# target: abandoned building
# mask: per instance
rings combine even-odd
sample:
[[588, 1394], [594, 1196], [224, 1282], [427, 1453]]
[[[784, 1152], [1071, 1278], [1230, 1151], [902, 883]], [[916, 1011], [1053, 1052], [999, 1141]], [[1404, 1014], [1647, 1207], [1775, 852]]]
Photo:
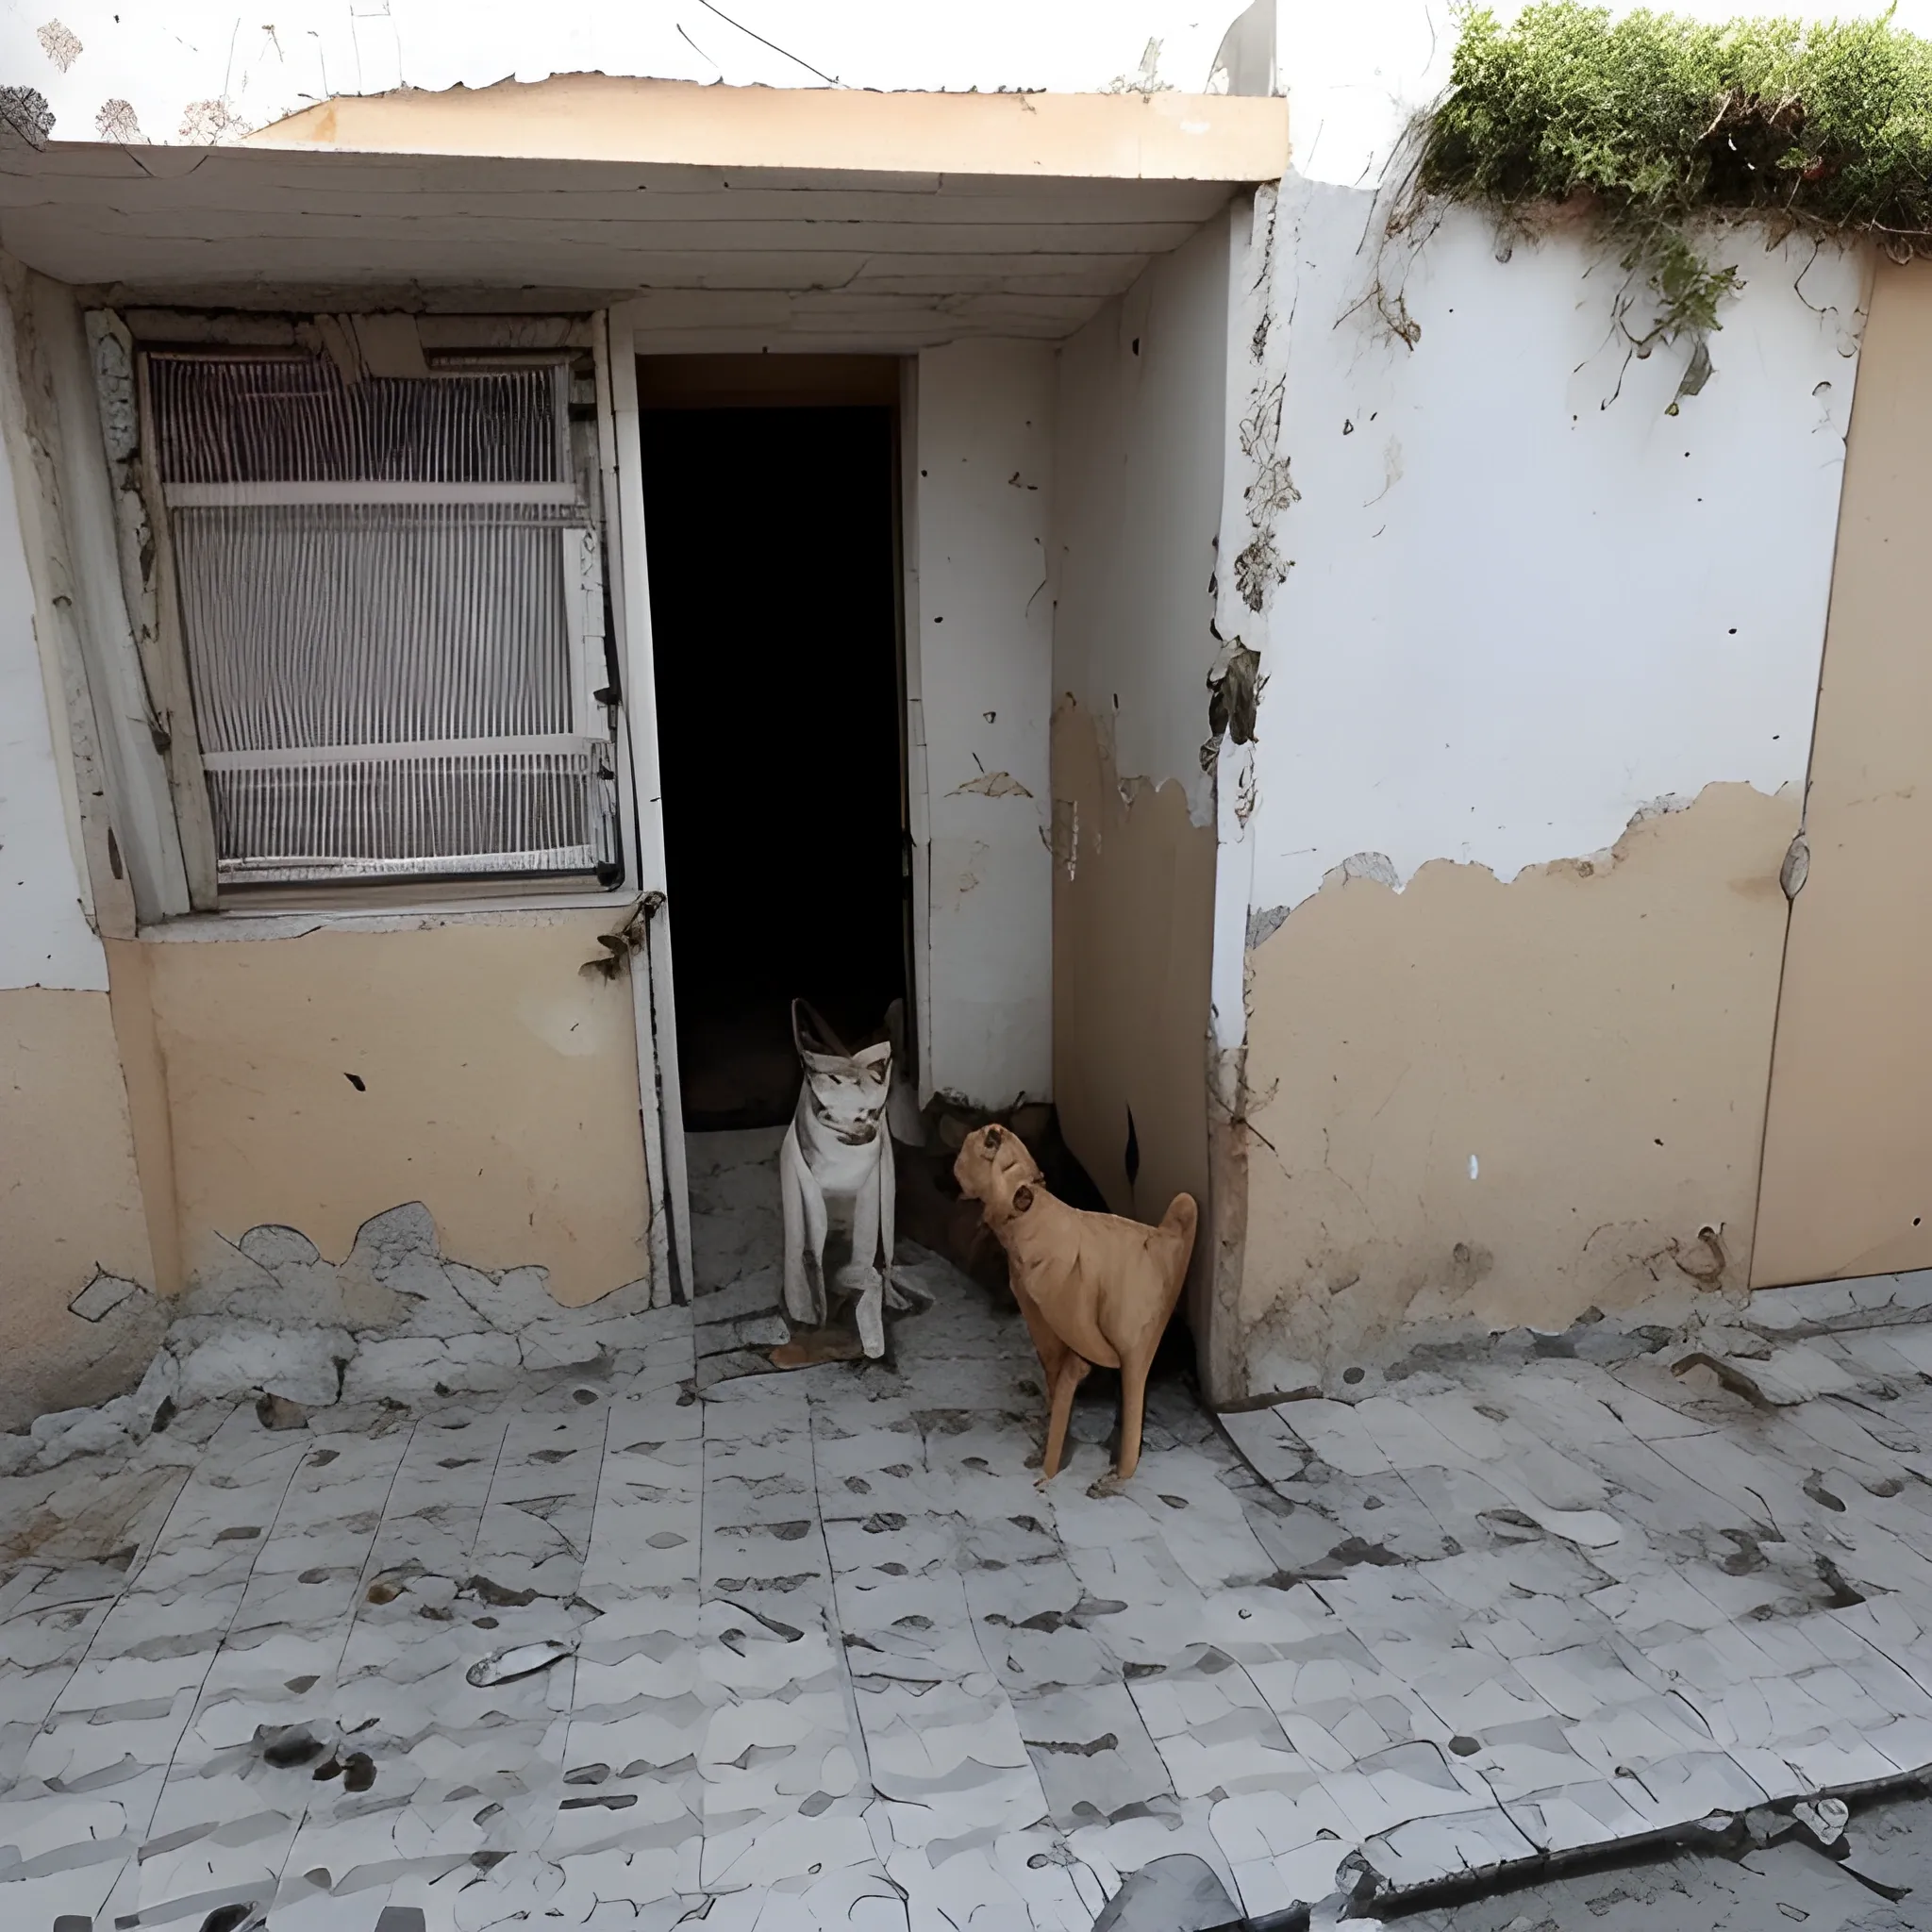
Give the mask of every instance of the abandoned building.
[[[483, 1268], [540, 1267], [561, 1304], [691, 1280], [686, 1133], [783, 1120], [794, 1084], [786, 1003], [801, 992], [861, 1033], [900, 998], [916, 1095], [988, 1111], [1051, 1100], [1072, 1150], [1116, 1209], [1154, 1214], [1181, 1187], [1208, 1205], [1189, 1315], [1212, 1396], [1231, 1401], [1313, 1382], [1408, 1324], [1562, 1326], [1588, 1310], [1927, 1262], [1908, 939], [1912, 707], [1891, 635], [1891, 516], [1907, 516], [1914, 271], [1761, 250], [1724, 325], [1719, 378], [1670, 418], [1668, 358], [1620, 365], [1559, 242], [1502, 260], [1474, 216], [1452, 216], [1424, 249], [1362, 256], [1360, 192], [1292, 174], [1286, 101], [1261, 95], [920, 96], [578, 78], [331, 102], [192, 158], [59, 138], [6, 156], [11, 460], [7, 1124], [16, 1424], [139, 1373], [67, 1313], [96, 1271], [167, 1294], [217, 1276], [251, 1227], [287, 1225], [338, 1259], [373, 1215], [421, 1200], [452, 1254]], [[1369, 277], [1420, 329], [1412, 344], [1381, 321]], [[1802, 822], [1810, 853], [1801, 900], [1786, 862]], [[1855, 385], [1871, 401], [1841, 463]]]
[[[1280, 1445], [1252, 1412], [1290, 1395], [1341, 1397], [1419, 1346], [1740, 1319], [1816, 1289], [1889, 1308], [1932, 1257], [1932, 1033], [1917, 975], [1932, 869], [1931, 675], [1916, 568], [1932, 467], [1932, 269], [1741, 228], [1713, 242], [1739, 274], [1704, 375], [1619, 332], [1613, 278], [1576, 232], [1507, 240], [1471, 209], [1391, 225], [1377, 183], [1438, 58], [1423, 7], [1389, 0], [1344, 23], [1263, 0], [1221, 39], [1210, 92], [1169, 88], [1151, 63], [1110, 92], [755, 86], [578, 71], [537, 49], [508, 81], [344, 89], [266, 121], [200, 98], [175, 141], [8, 108], [0, 199], [0, 1245], [13, 1472], [136, 1391], [325, 1408], [502, 1390], [512, 1373], [586, 1363], [738, 1280], [771, 1173], [742, 1152], [793, 1108], [792, 998], [857, 1039], [895, 1019], [895, 1076], [940, 1166], [964, 1121], [1045, 1119], [1109, 1208], [1149, 1222], [1182, 1190], [1203, 1211], [1183, 1311], [1202, 1397], [1265, 1479]], [[715, 1312], [711, 1384], [770, 1364], [788, 1333], [773, 1280]], [[1305, 1841], [1215, 1835], [1252, 1915], [1320, 1897], [1284, 1874]], [[464, 1281], [449, 1324], [373, 1344], [417, 1267]], [[678, 1374], [646, 1364], [634, 1434], [682, 1441]], [[1107, 1881], [1071, 1880], [1041, 1925], [1088, 1925]], [[116, 1411], [75, 1449], [144, 1436], [153, 1414]], [[93, 17], [38, 46], [78, 76]], [[1181, 1799], [1247, 1804], [1220, 1770]], [[1700, 1817], [1736, 1792], [1689, 1781]]]

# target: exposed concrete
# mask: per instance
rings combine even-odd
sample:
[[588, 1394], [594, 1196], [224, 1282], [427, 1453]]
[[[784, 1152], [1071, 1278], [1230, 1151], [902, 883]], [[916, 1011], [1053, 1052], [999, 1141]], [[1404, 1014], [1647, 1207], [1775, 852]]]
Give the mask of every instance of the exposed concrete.
[[1932, 936], [1932, 632], [1924, 598], [1923, 510], [1932, 492], [1932, 376], [1924, 351], [1932, 324], [1932, 269], [1917, 264], [1878, 269], [1855, 403], [1807, 808], [1809, 861], [1792, 908], [1769, 1110], [1755, 1285], [1874, 1274], [1932, 1263], [1932, 1018], [1923, 990]]
[[648, 1280], [638, 1280], [582, 1311], [559, 1308], [536, 1266], [488, 1272], [452, 1260], [441, 1252], [433, 1218], [420, 1202], [397, 1206], [366, 1222], [338, 1262], [293, 1227], [263, 1225], [205, 1248], [202, 1278], [182, 1296], [161, 1304], [138, 1286], [99, 1272], [70, 1305], [69, 1340], [89, 1332], [100, 1358], [86, 1383], [98, 1402], [34, 1414], [29, 1434], [0, 1435], [0, 1476], [28, 1467], [51, 1469], [77, 1456], [125, 1448], [169, 1427], [176, 1411], [213, 1402], [258, 1401], [265, 1427], [298, 1426], [312, 1412], [374, 1401], [402, 1407], [432, 1391], [440, 1396], [498, 1391], [561, 1367], [599, 1373], [660, 1334]]
[[1796, 796], [1712, 785], [1689, 809], [1637, 820], [1610, 854], [1530, 870], [1507, 886], [1482, 867], [1428, 864], [1400, 892], [1342, 868], [1252, 955], [1248, 1096], [1249, 1236], [1239, 1313], [1251, 1357], [1336, 1363], [1407, 1320], [1561, 1328], [1589, 1307], [1624, 1308], [1658, 1292], [1742, 1291], [1751, 1249], [1759, 1141], [1786, 910], [1777, 874], [1798, 817]]
[[317, 929], [291, 938], [257, 939], [232, 927], [221, 940], [113, 943], [116, 979], [149, 986], [166, 1094], [181, 1247], [188, 1276], [204, 1281], [225, 1245], [264, 1223], [297, 1228], [327, 1255], [347, 1254], [360, 1225], [405, 1196], [424, 1201], [450, 1255], [491, 1268], [541, 1266], [557, 1300], [576, 1307], [649, 1274], [648, 1210], [628, 985], [582, 971], [609, 915], [585, 910], [420, 922], [410, 930]]

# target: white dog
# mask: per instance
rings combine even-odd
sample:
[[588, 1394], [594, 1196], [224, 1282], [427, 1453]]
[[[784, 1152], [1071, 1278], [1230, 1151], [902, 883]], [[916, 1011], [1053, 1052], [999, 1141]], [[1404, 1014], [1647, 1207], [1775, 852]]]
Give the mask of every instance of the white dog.
[[857, 1296], [857, 1323], [863, 1352], [874, 1359], [884, 1354], [884, 1305], [904, 1306], [891, 1285], [895, 1173], [887, 1116], [893, 1050], [889, 1040], [852, 1055], [808, 1004], [792, 1002], [792, 1033], [805, 1074], [794, 1116], [783, 1141], [779, 1162], [784, 1231], [784, 1301], [792, 1322], [821, 1327], [827, 1318], [824, 1253], [828, 1227], [834, 1218], [852, 1226], [851, 1260], [838, 1272], [837, 1285]]

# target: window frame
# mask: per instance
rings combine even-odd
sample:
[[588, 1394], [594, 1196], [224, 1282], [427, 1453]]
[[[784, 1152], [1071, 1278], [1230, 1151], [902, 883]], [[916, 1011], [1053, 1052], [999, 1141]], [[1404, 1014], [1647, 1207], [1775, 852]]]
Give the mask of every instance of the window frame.
[[[132, 369], [140, 431], [135, 472], [153, 556], [141, 566], [151, 637], [151, 681], [169, 699], [170, 735], [165, 749], [194, 917], [227, 922], [309, 912], [332, 922], [424, 914], [611, 908], [641, 896], [637, 783], [626, 676], [612, 407], [603, 316], [402, 318], [446, 341], [425, 342], [425, 358], [438, 370], [520, 368], [562, 362], [566, 368], [567, 432], [586, 522], [595, 538], [602, 580], [606, 685], [619, 695], [608, 711], [615, 778], [616, 872], [608, 883], [590, 874], [502, 873], [448, 877], [424, 874], [251, 883], [217, 879], [212, 809], [194, 708], [172, 524], [160, 474], [149, 361], [153, 356], [283, 358], [354, 340], [354, 315], [209, 318], [186, 311], [144, 309], [127, 318], [95, 310], [123, 338]], [[572, 636], [579, 635], [574, 586], [566, 575]], [[138, 541], [123, 525], [123, 542]]]

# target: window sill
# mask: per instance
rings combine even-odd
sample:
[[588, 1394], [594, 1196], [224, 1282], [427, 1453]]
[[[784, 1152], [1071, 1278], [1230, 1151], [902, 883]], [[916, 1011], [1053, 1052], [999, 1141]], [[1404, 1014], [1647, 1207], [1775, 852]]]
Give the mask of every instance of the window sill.
[[204, 942], [289, 938], [319, 929], [346, 928], [367, 931], [415, 929], [427, 925], [476, 923], [504, 924], [589, 910], [615, 913], [634, 904], [637, 889], [561, 887], [552, 891], [480, 892], [473, 889], [437, 896], [418, 887], [413, 892], [384, 889], [326, 895], [291, 891], [249, 894], [245, 904], [223, 904], [218, 910], [192, 914], [140, 927], [139, 939], [153, 942]]

